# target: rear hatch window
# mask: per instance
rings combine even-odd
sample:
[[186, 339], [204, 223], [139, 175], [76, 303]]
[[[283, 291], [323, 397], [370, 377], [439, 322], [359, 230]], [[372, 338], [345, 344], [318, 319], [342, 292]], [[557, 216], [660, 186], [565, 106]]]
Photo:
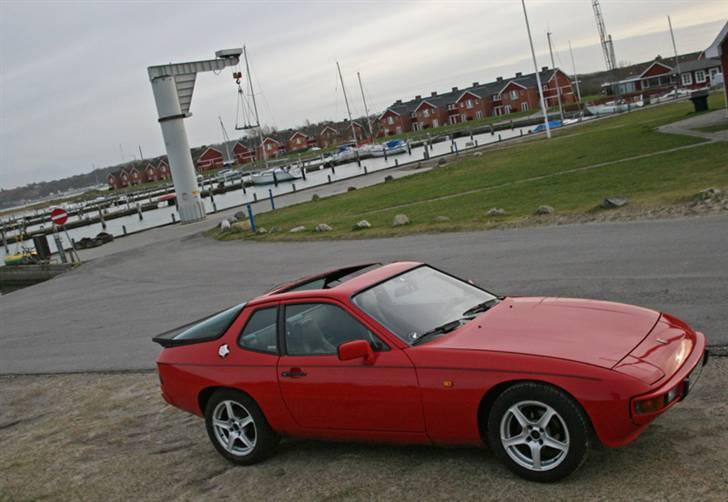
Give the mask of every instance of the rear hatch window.
[[227, 330], [240, 313], [246, 304], [244, 303], [229, 308], [205, 318], [184, 325], [173, 329], [156, 336], [152, 340], [164, 347], [170, 347], [203, 342], [217, 339], [221, 337]]

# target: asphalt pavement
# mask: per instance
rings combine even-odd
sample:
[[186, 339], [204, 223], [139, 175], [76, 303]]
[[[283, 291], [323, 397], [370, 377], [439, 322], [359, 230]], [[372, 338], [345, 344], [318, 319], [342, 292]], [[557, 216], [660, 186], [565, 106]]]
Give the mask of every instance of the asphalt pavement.
[[670, 312], [706, 333], [710, 345], [728, 345], [728, 215], [669, 220], [534, 227], [521, 229], [411, 236], [385, 239], [297, 243], [217, 242], [200, 234], [211, 222], [151, 231], [116, 242], [105, 253], [71, 272], [47, 282], [0, 297], [0, 374], [151, 369], [160, 348], [151, 342], [152, 336], [263, 292], [275, 284], [340, 265], [369, 261], [424, 260], [503, 295], [546, 295], [594, 298], [630, 303]]

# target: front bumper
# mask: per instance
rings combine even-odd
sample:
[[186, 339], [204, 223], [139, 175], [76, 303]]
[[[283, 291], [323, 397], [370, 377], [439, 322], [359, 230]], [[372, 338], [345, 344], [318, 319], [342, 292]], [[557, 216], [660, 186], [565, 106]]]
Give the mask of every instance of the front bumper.
[[[696, 332], [695, 344], [690, 355], [683, 365], [670, 377], [668, 381], [649, 392], [635, 397], [631, 400], [630, 411], [633, 422], [637, 425], [646, 425], [684, 399], [694, 388], [709, 358], [705, 337], [702, 333]], [[672, 390], [677, 390], [676, 396], [662, 408], [652, 413], [636, 413], [636, 402], [660, 397], [667, 394]]]

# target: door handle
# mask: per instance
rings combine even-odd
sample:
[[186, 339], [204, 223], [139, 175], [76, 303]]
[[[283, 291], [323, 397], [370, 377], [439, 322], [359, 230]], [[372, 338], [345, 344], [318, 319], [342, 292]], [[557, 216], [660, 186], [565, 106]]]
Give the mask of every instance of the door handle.
[[281, 373], [282, 378], [283, 377], [290, 378], [300, 378], [306, 376], [305, 372], [299, 368], [293, 368], [288, 371], [285, 371]]

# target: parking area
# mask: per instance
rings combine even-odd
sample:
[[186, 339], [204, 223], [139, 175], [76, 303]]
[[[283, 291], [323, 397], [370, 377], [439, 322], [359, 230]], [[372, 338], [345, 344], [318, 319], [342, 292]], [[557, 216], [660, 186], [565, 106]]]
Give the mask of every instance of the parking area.
[[335, 443], [297, 440], [283, 441], [276, 455], [258, 466], [234, 467], [219, 456], [208, 441], [202, 420], [166, 405], [159, 396], [157, 376], [150, 372], [141, 373], [0, 377], [0, 501], [45, 499], [60, 500], [194, 500], [204, 497], [219, 500], [373, 500], [383, 498], [394, 500], [562, 500], [566, 499], [643, 500], [723, 500], [728, 488], [725, 467], [728, 463], [728, 385], [728, 357], [713, 357], [693, 395], [653, 424], [635, 443], [620, 449], [594, 449], [582, 469], [559, 484], [544, 485], [525, 482], [502, 467], [487, 449], [422, 447]]

